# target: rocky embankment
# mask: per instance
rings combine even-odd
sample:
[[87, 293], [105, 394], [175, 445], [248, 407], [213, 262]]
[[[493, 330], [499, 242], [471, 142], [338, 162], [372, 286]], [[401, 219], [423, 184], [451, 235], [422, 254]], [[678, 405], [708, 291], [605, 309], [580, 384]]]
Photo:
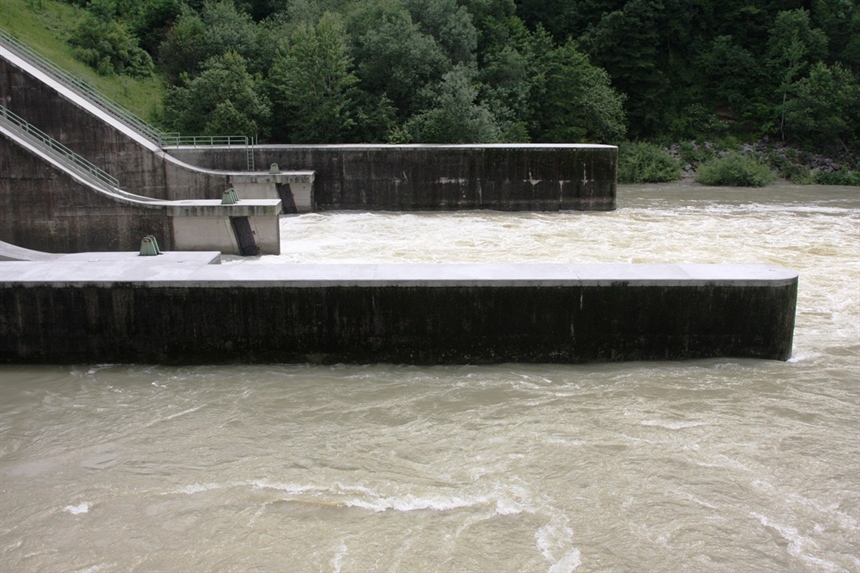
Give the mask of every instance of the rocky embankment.
[[769, 164], [779, 171], [781, 175], [789, 179], [796, 178], [812, 177], [820, 173], [836, 173], [844, 170], [853, 171], [860, 169], [858, 162], [860, 152], [846, 150], [838, 151], [828, 155], [813, 153], [796, 149], [781, 142], [774, 142], [766, 139], [750, 144], [742, 144], [731, 149], [712, 142], [699, 143], [694, 141], [673, 144], [664, 149], [682, 166], [681, 179], [694, 179], [699, 163], [712, 158], [724, 156], [736, 151], [753, 155], [763, 162]]

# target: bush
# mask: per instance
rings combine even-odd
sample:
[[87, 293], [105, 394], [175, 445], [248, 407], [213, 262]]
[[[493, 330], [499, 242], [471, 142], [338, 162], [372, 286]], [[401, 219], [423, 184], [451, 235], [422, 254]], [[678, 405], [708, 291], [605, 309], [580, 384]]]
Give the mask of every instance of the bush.
[[106, 21], [89, 14], [74, 31], [69, 41], [74, 48], [74, 53], [77, 58], [97, 71], [100, 75], [123, 74], [139, 78], [150, 77], [154, 68], [153, 62], [149, 54], [139, 47], [137, 38], [120, 23], [116, 21]]
[[681, 167], [678, 162], [662, 149], [655, 145], [647, 143], [627, 143], [619, 146], [618, 183], [649, 183], [673, 181], [679, 179]]
[[769, 166], [751, 156], [733, 152], [723, 157], [712, 159], [701, 164], [697, 172], [696, 182], [706, 185], [735, 186], [762, 187], [774, 182], [776, 176]]
[[830, 172], [820, 172], [815, 175], [814, 182], [819, 184], [826, 185], [860, 186], [860, 172], [843, 169], [842, 170]]

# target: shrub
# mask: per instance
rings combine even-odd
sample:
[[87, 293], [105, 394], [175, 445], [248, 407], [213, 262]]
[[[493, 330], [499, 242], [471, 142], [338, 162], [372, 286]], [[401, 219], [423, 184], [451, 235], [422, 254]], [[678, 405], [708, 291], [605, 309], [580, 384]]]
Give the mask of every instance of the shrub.
[[780, 176], [796, 184], [810, 184], [814, 182], [814, 177], [808, 166], [796, 159], [796, 152], [792, 149], [787, 149], [784, 155], [777, 153], [769, 154], [767, 159], [772, 168], [776, 169]]
[[154, 68], [152, 60], [148, 53], [139, 47], [137, 38], [126, 29], [124, 25], [116, 21], [106, 21], [89, 14], [74, 31], [69, 42], [74, 48], [74, 55], [102, 75], [108, 75], [114, 73], [127, 75], [140, 78], [150, 76]]
[[678, 162], [662, 149], [655, 145], [647, 143], [627, 143], [619, 146], [618, 182], [623, 183], [644, 183], [673, 181], [679, 179], [681, 167]]
[[830, 172], [820, 172], [815, 175], [814, 182], [819, 184], [826, 185], [860, 186], [860, 172], [856, 171], [851, 171], [843, 168], [842, 170]]
[[769, 166], [751, 156], [733, 152], [719, 158], [712, 159], [701, 164], [697, 172], [696, 181], [705, 185], [736, 186], [763, 187], [773, 182], [777, 178]]

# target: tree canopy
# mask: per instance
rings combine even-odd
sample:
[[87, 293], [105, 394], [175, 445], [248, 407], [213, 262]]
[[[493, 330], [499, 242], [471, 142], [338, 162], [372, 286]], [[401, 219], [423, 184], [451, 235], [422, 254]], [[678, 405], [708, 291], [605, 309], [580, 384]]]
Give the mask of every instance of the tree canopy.
[[164, 105], [164, 126], [192, 134], [223, 130], [225, 134], [254, 133], [273, 142], [453, 141], [618, 142], [626, 138], [651, 141], [730, 137], [749, 140], [766, 136], [806, 147], [860, 148], [860, 10], [854, 0], [578, 0], [201, 0], [67, 0], [86, 8], [89, 14], [71, 40], [81, 59], [104, 73], [161, 74], [170, 85]]

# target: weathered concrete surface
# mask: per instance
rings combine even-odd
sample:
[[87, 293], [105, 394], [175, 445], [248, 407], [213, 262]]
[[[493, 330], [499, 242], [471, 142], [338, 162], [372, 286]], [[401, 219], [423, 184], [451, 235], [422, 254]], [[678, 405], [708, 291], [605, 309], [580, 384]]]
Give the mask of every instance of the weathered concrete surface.
[[156, 145], [142, 136], [136, 136], [125, 129], [116, 121], [106, 121], [104, 113], [43, 73], [28, 67], [7, 50], [0, 47], [0, 100], [5, 100], [5, 107], [118, 179], [122, 188], [140, 195], [161, 199], [173, 199], [218, 198], [229, 185], [227, 175], [185, 169], [176, 162], [167, 161]]
[[282, 200], [284, 207], [284, 213], [290, 214], [311, 212], [313, 208], [313, 185], [316, 174], [312, 171], [271, 173], [253, 172], [240, 174], [234, 172], [230, 177], [230, 183], [241, 197], [268, 198], [276, 198]]
[[101, 250], [138, 250], [143, 236], [154, 235], [163, 249], [174, 249], [169, 220], [164, 210], [122, 203], [96, 192], [82, 180], [78, 179], [13, 141], [7, 133], [0, 131], [0, 233], [0, 240], [29, 249], [59, 253]]
[[[329, 145], [297, 146], [287, 145], [255, 146], [255, 163], [259, 165], [274, 163], [316, 172], [313, 197], [315, 210], [438, 210], [477, 209], [549, 211], [560, 210], [615, 210], [616, 203], [617, 147], [604, 145], [565, 144], [517, 145], [513, 144], [486, 144], [482, 145]], [[244, 151], [225, 147], [192, 148], [186, 147], [170, 147], [168, 152], [182, 161], [210, 169], [237, 170], [245, 160]]]
[[167, 208], [171, 220], [175, 244], [182, 250], [202, 251], [218, 250], [226, 254], [243, 255], [239, 239], [231, 222], [236, 217], [244, 218], [248, 221], [255, 245], [261, 254], [280, 254], [281, 247], [279, 217], [281, 210], [281, 203], [279, 199], [271, 200], [245, 200], [233, 205], [221, 205], [216, 201], [199, 201], [179, 202]]
[[521, 362], [566, 363], [631, 360], [674, 360], [713, 357], [746, 357], [785, 360], [791, 356], [798, 274], [784, 269], [754, 265], [357, 265], [205, 264], [217, 258], [217, 253], [171, 253], [158, 257], [89, 253], [46, 262], [0, 262], [0, 360], [7, 362], [144, 362], [167, 363], [273, 362], [378, 362], [434, 364]]
[[[167, 154], [154, 142], [110, 115], [85, 97], [70, 89], [8, 49], [5, 45], [0, 45], [0, 103], [29, 123], [118, 179], [122, 188], [135, 194], [163, 200], [219, 199], [224, 190], [232, 186], [237, 187], [241, 199], [282, 198], [275, 193], [257, 192], [256, 188], [241, 188], [248, 175], [246, 163], [232, 172], [208, 170], [185, 164]], [[298, 192], [308, 196], [313, 183], [313, 173], [301, 172], [282, 175], [295, 182]], [[286, 203], [292, 204], [294, 200], [282, 192]], [[299, 196], [298, 204], [307, 203], [308, 199]], [[243, 146], [240, 150], [244, 157], [245, 150]]]
[[216, 200], [160, 201], [127, 193], [119, 189], [109, 189], [91, 181], [20, 135], [0, 123], [0, 214], [0, 240], [25, 248], [51, 252], [70, 252], [116, 250], [138, 250], [143, 236], [154, 235], [162, 249], [216, 249], [229, 254], [243, 254], [230, 223], [233, 217], [247, 218], [260, 251], [266, 254], [280, 254], [279, 215], [282, 207], [280, 199], [243, 200], [233, 205], [222, 205]]
[[[254, 165], [267, 166], [275, 162], [287, 170], [316, 171], [312, 199], [315, 210], [351, 209], [372, 210], [443, 210], [466, 209], [527, 210], [610, 210], [615, 209], [617, 150], [614, 146], [556, 144], [548, 145], [438, 145], [254, 146]], [[7, 108], [120, 180], [120, 186], [133, 193], [161, 199], [217, 199], [226, 187], [244, 188], [245, 197], [271, 197], [271, 189], [254, 184], [247, 186], [240, 173], [248, 169], [248, 147], [170, 148], [169, 156], [158, 146], [0, 44], [0, 98]], [[308, 184], [281, 184], [277, 190], [287, 212], [302, 212], [311, 199]]]

